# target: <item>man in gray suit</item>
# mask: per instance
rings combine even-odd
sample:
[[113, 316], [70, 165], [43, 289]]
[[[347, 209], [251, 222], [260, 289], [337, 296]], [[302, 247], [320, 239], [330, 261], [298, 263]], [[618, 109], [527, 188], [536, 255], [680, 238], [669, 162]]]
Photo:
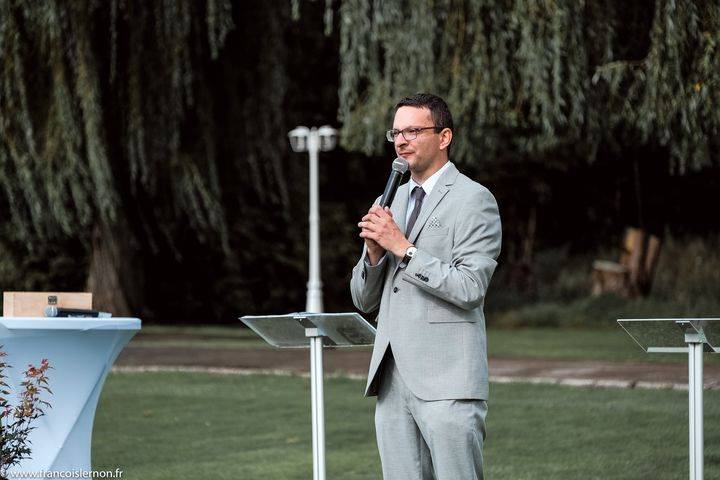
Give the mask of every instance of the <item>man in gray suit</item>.
[[460, 173], [447, 156], [453, 136], [452, 116], [445, 102], [432, 94], [417, 94], [402, 100], [396, 105], [393, 127], [387, 134], [397, 153], [408, 161], [411, 179], [399, 188], [391, 208], [374, 205], [358, 224], [365, 242], [363, 253], [352, 274], [351, 291], [355, 306], [365, 313], [379, 308], [377, 331], [365, 395], [378, 395], [375, 418], [377, 438], [385, 480], [470, 480], [483, 478], [482, 448], [485, 436], [488, 390], [487, 348], [483, 304], [501, 246], [501, 224], [496, 201], [489, 190]]

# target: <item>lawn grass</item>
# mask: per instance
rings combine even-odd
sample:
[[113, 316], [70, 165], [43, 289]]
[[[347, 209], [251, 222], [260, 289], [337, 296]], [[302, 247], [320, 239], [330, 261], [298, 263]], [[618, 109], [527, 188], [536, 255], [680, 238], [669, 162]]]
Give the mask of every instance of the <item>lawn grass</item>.
[[155, 325], [143, 326], [142, 330], [132, 339], [130, 346], [170, 347], [175, 348], [271, 348], [267, 343], [250, 329], [244, 327], [238, 322], [237, 326], [205, 325]]
[[[122, 468], [126, 479], [268, 479], [311, 479], [311, 448], [309, 379], [292, 376], [227, 376], [207, 374], [155, 373], [112, 373], [108, 379], [97, 411], [93, 441], [93, 468], [100, 470]], [[487, 479], [658, 479], [673, 479], [687, 477], [687, 392], [658, 390], [596, 389], [524, 384], [492, 384], [488, 422], [488, 437], [485, 451]], [[329, 479], [337, 480], [381, 479], [373, 425], [374, 400], [362, 398], [362, 381], [336, 378], [326, 380], [327, 464]], [[720, 417], [720, 391], [705, 392], [705, 479], [720, 479]]]
[[[615, 328], [594, 329], [562, 328], [543, 328], [529, 327], [510, 329], [488, 328], [488, 348], [490, 357], [503, 358], [521, 357], [563, 360], [574, 360], [579, 359], [620, 362], [675, 363], [683, 363], [687, 361], [686, 356], [681, 354], [647, 354], [617, 325]], [[132, 341], [130, 346], [143, 346], [177, 348], [272, 348], [252, 331], [239, 325], [235, 327], [211, 326], [146, 326]], [[707, 363], [720, 363], [720, 356], [707, 354], [705, 358]]]
[[[613, 329], [532, 328], [504, 329], [488, 329], [488, 353], [490, 357], [501, 358], [523, 357], [562, 360], [575, 360], [580, 359], [601, 361], [651, 363], [687, 363], [687, 354], [669, 354], [647, 353], [619, 326]], [[704, 356], [706, 364], [720, 364], [720, 355], [708, 354]]]

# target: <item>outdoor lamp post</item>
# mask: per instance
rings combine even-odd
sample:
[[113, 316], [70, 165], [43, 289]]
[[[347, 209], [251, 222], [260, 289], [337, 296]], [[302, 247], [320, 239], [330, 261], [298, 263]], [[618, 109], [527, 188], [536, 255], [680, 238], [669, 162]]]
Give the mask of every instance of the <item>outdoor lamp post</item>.
[[290, 131], [288, 135], [292, 149], [296, 152], [309, 152], [309, 175], [310, 179], [309, 192], [309, 278], [307, 286], [306, 312], [323, 313], [322, 284], [320, 276], [319, 218], [318, 169], [318, 151], [331, 151], [337, 144], [337, 130], [327, 125], [318, 128], [314, 127], [310, 128], [303, 126], [299, 126]]

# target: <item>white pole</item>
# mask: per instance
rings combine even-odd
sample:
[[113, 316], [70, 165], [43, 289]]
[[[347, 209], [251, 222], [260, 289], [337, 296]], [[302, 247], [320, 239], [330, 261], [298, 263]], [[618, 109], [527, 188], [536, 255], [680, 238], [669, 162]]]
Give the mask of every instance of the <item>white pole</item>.
[[316, 385], [318, 381], [316, 374], [316, 351], [315, 337], [310, 337], [310, 360], [311, 392], [312, 431], [313, 465], [313, 480], [319, 480], [319, 471], [320, 471], [318, 459], [319, 459], [318, 448], [318, 419], [317, 408], [318, 402]]
[[313, 461], [313, 480], [326, 480], [325, 455], [324, 405], [323, 379], [322, 338], [317, 328], [305, 328], [305, 336], [310, 338], [310, 355], [311, 399], [312, 421]]
[[694, 426], [695, 439], [694, 443], [695, 447], [695, 470], [696, 480], [702, 480], [704, 475], [704, 461], [703, 457], [704, 451], [703, 410], [703, 344], [700, 343], [692, 345], [695, 356], [694, 366], [695, 370], [695, 393], [694, 398], [695, 402], [694, 411], [695, 419], [694, 417], [695, 428]]
[[703, 408], [703, 352], [704, 344], [699, 334], [686, 334], [686, 342], [688, 342], [688, 371], [689, 377], [688, 381], [689, 401], [689, 456], [690, 480], [703, 480], [704, 469]]
[[326, 480], [325, 445], [324, 395], [323, 386], [323, 356], [322, 337], [319, 336], [312, 339], [316, 343], [315, 352], [316, 357], [315, 364], [315, 374], [316, 378], [315, 385], [316, 387], [317, 417], [318, 468], [318, 480]]
[[322, 283], [320, 277], [319, 210], [319, 188], [318, 155], [320, 148], [320, 140], [317, 128], [313, 127], [309, 132], [308, 141], [310, 185], [309, 186], [309, 263], [309, 280], [307, 286], [306, 311], [314, 313], [323, 313]]
[[695, 439], [695, 380], [696, 382], [695, 373], [695, 358], [694, 343], [688, 343], [688, 371], [689, 413], [688, 417], [689, 421], [689, 466], [690, 480], [696, 480], [695, 455], [696, 450]]

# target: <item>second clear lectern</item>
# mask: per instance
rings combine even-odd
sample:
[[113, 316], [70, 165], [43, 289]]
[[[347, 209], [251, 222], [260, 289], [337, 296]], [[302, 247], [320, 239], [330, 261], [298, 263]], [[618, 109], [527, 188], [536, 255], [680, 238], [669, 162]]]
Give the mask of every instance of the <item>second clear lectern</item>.
[[263, 316], [241, 316], [242, 321], [272, 346], [283, 348], [310, 348], [310, 363], [312, 418], [313, 464], [313, 480], [326, 480], [325, 463], [323, 370], [322, 351], [324, 345], [341, 347], [365, 345], [373, 345], [376, 329], [356, 313], [309, 313], [303, 312], [283, 315]]
[[648, 353], [688, 353], [689, 394], [689, 480], [702, 480], [703, 474], [703, 351], [720, 353], [720, 318], [666, 318], [662, 319], [619, 319], [618, 324]]

